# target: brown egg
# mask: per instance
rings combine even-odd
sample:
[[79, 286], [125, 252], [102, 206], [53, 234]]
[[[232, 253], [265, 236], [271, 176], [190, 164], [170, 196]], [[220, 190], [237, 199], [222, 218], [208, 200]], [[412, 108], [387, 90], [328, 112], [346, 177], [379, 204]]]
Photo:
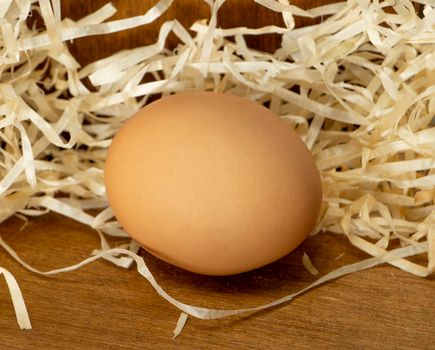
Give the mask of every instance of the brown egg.
[[109, 150], [105, 168], [105, 181], [109, 200], [115, 215], [126, 231], [148, 251], [165, 261], [193, 272], [211, 275], [225, 275], [243, 272], [268, 264], [286, 255], [298, 246], [312, 230], [318, 217], [321, 201], [321, 186], [319, 174], [309, 151], [291, 127], [269, 110], [255, 102], [228, 94], [204, 92], [190, 92], [173, 95], [151, 103], [134, 115], [117, 133]]

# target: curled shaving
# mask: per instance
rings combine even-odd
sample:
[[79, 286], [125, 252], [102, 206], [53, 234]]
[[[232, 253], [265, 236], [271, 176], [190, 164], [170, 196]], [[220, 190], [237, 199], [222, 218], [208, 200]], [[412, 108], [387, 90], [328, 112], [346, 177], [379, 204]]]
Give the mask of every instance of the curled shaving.
[[[188, 315], [209, 319], [256, 311], [286, 302], [309, 289], [335, 278], [385, 262], [418, 276], [428, 276], [435, 271], [435, 86], [435, 1], [383, 1], [353, 0], [306, 10], [299, 9], [286, 1], [255, 0], [260, 4], [283, 15], [284, 27], [270, 26], [255, 29], [242, 27], [223, 29], [217, 27], [217, 12], [225, 0], [207, 1], [211, 8], [211, 17], [208, 23], [197, 21], [189, 32], [176, 20], [165, 22], [161, 27], [155, 44], [122, 51], [82, 68], [69, 52], [65, 42], [86, 36], [110, 33], [150, 23], [161, 15], [171, 4], [172, 0], [161, 0], [144, 15], [115, 21], [107, 21], [116, 11], [110, 3], [78, 21], [61, 18], [59, 1], [4, 0], [0, 4], [0, 75], [0, 223], [13, 215], [37, 216], [54, 211], [94, 228], [101, 239], [101, 248], [93, 252], [93, 256], [74, 266], [43, 273], [22, 261], [14, 250], [0, 239], [0, 245], [24, 266], [37, 273], [50, 274], [71, 271], [102, 257], [125, 269], [136, 262], [138, 271], [160, 295], [183, 312], [174, 331], [174, 337], [180, 334]], [[103, 180], [103, 165], [112, 137], [129, 116], [146, 104], [150, 96], [156, 94], [163, 96], [185, 90], [204, 90], [224, 92], [243, 96], [264, 104], [295, 128], [313, 154], [322, 177], [324, 197], [320, 218], [315, 232], [326, 231], [345, 234], [353, 245], [373, 257], [341, 268], [325, 275], [303, 290], [262, 306], [237, 310], [213, 310], [184, 304], [174, 299], [160, 287], [138, 253], [139, 246], [133, 241], [122, 249], [111, 249], [105, 236], [127, 237], [108, 207]], [[19, 326], [25, 330], [32, 326], [18, 285], [8, 270], [0, 269], [8, 284]], [[274, 53], [261, 52], [247, 47], [245, 35], [258, 35], [277, 32], [282, 38], [281, 47]], [[322, 17], [322, 23], [295, 29], [294, 15], [311, 18]], [[26, 21], [30, 11], [38, 11], [44, 22], [44, 29], [29, 28]], [[170, 32], [181, 40], [176, 50], [170, 51], [164, 46]], [[427, 265], [421, 265], [408, 259], [418, 254], [427, 256]], [[155, 81], [142, 82], [145, 74], [154, 75]], [[94, 85], [92, 90], [83, 82], [87, 79]], [[91, 209], [100, 211], [96, 216], [88, 214]]]
[[319, 272], [312, 262], [308, 255], [305, 253], [304, 253], [302, 258], [302, 262], [307, 271], [313, 275], [318, 275], [319, 273]]

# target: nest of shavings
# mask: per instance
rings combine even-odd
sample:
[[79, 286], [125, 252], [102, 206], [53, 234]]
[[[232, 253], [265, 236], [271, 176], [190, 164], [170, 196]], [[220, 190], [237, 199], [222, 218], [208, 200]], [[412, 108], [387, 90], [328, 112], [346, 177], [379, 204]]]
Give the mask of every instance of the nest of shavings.
[[[189, 315], [205, 319], [218, 318], [262, 309], [282, 303], [311, 288], [331, 279], [383, 263], [388, 263], [417, 276], [427, 276], [435, 270], [435, 51], [435, 1], [390, 0], [382, 1], [354, 0], [303, 10], [284, 0], [255, 0], [260, 4], [282, 15], [285, 27], [269, 26], [255, 29], [243, 27], [220, 29], [217, 22], [217, 13], [224, 0], [206, 0], [212, 9], [209, 20], [199, 20], [188, 30], [175, 20], [164, 23], [154, 44], [122, 51], [82, 68], [68, 50], [66, 42], [90, 35], [100, 35], [148, 24], [165, 12], [173, 0], [161, 0], [144, 15], [115, 21], [108, 20], [116, 11], [110, 3], [78, 21], [60, 17], [60, 0], [7, 0], [0, 3], [0, 112], [0, 223], [13, 215], [28, 217], [54, 211], [94, 228], [101, 238], [101, 246], [86, 260], [74, 266], [43, 273], [28, 265], [0, 238], [1, 246], [27, 268], [42, 274], [53, 274], [74, 269], [102, 257], [125, 269], [135, 262], [140, 274], [149, 281], [159, 294], [182, 311], [174, 335], [179, 335]], [[111, 248], [106, 240], [107, 235], [128, 237], [114, 218], [107, 202], [103, 180], [103, 164], [112, 138], [122, 124], [154, 95], [163, 96], [185, 90], [203, 90], [224, 92], [246, 97], [264, 104], [291, 124], [312, 152], [321, 174], [324, 192], [323, 205], [316, 232], [327, 231], [346, 235], [352, 244], [372, 256], [366, 260], [340, 268], [322, 277], [303, 290], [265, 305], [241, 310], [213, 310], [180, 303], [161, 289], [138, 252], [135, 242], [123, 247]], [[18, 285], [10, 272], [0, 269], [8, 284], [20, 328], [31, 328], [25, 304]], [[247, 47], [245, 36], [275, 33], [281, 35], [281, 46], [272, 54]], [[322, 23], [296, 29], [293, 16], [322, 17]], [[31, 28], [26, 20], [31, 12], [38, 12], [45, 25], [41, 28]], [[179, 37], [179, 44], [173, 51], [164, 46], [170, 32]], [[409, 260], [416, 255], [426, 256], [427, 264], [421, 265]], [[303, 263], [316, 274], [307, 255]], [[154, 76], [154, 81], [144, 81], [145, 74]]]

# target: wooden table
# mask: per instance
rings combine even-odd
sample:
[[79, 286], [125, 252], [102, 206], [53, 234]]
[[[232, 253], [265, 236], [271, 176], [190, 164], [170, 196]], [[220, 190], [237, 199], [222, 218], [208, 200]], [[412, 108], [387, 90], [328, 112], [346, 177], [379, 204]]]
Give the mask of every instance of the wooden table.
[[[207, 321], [190, 318], [181, 336], [171, 341], [173, 331], [180, 313], [159, 296], [134, 268], [124, 270], [104, 261], [97, 261], [76, 271], [51, 277], [41, 277], [24, 269], [5, 253], [0, 253], [0, 264], [14, 273], [25, 297], [33, 326], [33, 331], [19, 331], [6, 288], [0, 288], [0, 349], [172, 349], [435, 349], [435, 321], [434, 277], [422, 279], [388, 266], [382, 266], [347, 276], [306, 293], [288, 304], [263, 312], [220, 320]], [[185, 302], [206, 307], [227, 308], [239, 308], [259, 305], [298, 290], [315, 279], [302, 265], [302, 256], [305, 251], [322, 274], [335, 268], [368, 257], [350, 245], [344, 237], [331, 234], [321, 234], [304, 242], [300, 248], [276, 263], [255, 271], [232, 277], [209, 277], [192, 274], [171, 266], [145, 253], [145, 260], [161, 285], [174, 297]], [[98, 236], [92, 229], [55, 214], [50, 214], [31, 221], [23, 231], [19, 230], [23, 223], [19, 218], [12, 218], [1, 226], [1, 235], [26, 261], [43, 270], [51, 269], [73, 264], [87, 257], [99, 244]]]
[[[213, 321], [204, 321], [190, 318], [181, 336], [171, 341], [173, 331], [180, 313], [160, 297], [134, 269], [124, 270], [104, 261], [98, 261], [77, 271], [50, 277], [42, 277], [26, 270], [2, 251], [0, 255], [0, 266], [7, 268], [16, 276], [26, 300], [33, 326], [31, 331], [19, 331], [6, 287], [0, 288], [0, 349], [88, 349], [380, 349], [435, 349], [435, 321], [434, 277], [421, 279], [386, 265], [347, 276], [304, 294], [292, 302], [260, 313]], [[195, 275], [168, 265], [145, 253], [146, 261], [160, 283], [172, 296], [187, 303], [214, 308], [239, 308], [259, 305], [301, 289], [316, 278], [304, 269], [301, 259], [304, 252], [313, 258], [314, 265], [324, 274], [340, 266], [366, 258], [365, 254], [353, 248], [344, 237], [330, 234], [322, 234], [304, 242], [300, 248], [282, 260], [259, 270], [236, 276], [219, 278]], [[73, 264], [89, 256], [92, 250], [100, 245], [97, 234], [87, 227], [57, 215], [51, 214], [30, 221], [25, 230], [19, 231], [23, 221], [17, 218], [12, 218], [0, 226], [0, 234], [26, 261], [43, 270], [47, 270]], [[188, 26], [195, 18], [207, 17], [207, 6], [200, 0], [178, 0], [165, 17], [148, 27], [97, 38], [86, 38], [73, 42], [71, 49], [83, 64], [122, 49], [148, 43], [155, 40], [155, 32], [162, 20], [178, 17]], [[229, 0], [221, 11], [220, 21], [224, 27], [243, 25], [254, 27], [273, 23], [280, 24], [280, 15], [262, 10], [250, 0]], [[104, 4], [107, 0], [85, 1], [66, 1], [62, 2], [63, 15], [77, 19]], [[115, 6], [121, 9], [118, 18], [140, 14], [157, 1], [135, 1], [113, 0]], [[259, 40], [251, 38], [248, 42], [260, 49], [272, 51], [278, 42], [276, 37], [269, 36]], [[291, 3], [311, 7], [332, 1], [306, 1], [298, 0]], [[297, 25], [310, 23], [298, 18]]]

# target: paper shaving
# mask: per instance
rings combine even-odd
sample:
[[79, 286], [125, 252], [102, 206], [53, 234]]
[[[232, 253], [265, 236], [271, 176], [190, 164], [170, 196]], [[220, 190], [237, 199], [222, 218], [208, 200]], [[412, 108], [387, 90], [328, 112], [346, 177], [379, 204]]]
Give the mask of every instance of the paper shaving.
[[172, 339], [174, 339], [180, 335], [186, 323], [189, 315], [183, 312], [180, 315], [179, 319], [177, 322], [176, 328], [173, 330], [174, 335]]
[[[433, 85], [435, 78], [435, 3], [431, 1], [349, 1], [302, 11], [285, 1], [259, 0], [255, 2], [283, 15], [285, 27], [270, 26], [259, 28], [240, 27], [224, 29], [218, 28], [217, 13], [225, 0], [206, 1], [212, 9], [209, 22], [199, 19], [188, 32], [177, 20], [164, 22], [155, 44], [123, 51], [83, 67], [70, 54], [65, 42], [87, 36], [111, 33], [150, 23], [163, 14], [173, 1], [161, 0], [144, 15], [113, 21], [107, 21], [116, 10], [109, 4], [77, 21], [62, 19], [59, 1], [0, 1], [0, 223], [14, 215], [38, 216], [54, 211], [94, 228], [100, 237], [101, 245], [89, 258], [73, 266], [48, 272], [41, 272], [22, 261], [14, 250], [0, 239], [1, 246], [24, 266], [35, 273], [50, 274], [72, 271], [101, 257], [125, 269], [136, 262], [138, 271], [162, 297], [182, 311], [174, 336], [181, 332], [188, 315], [204, 319], [212, 319], [265, 309], [288, 301], [300, 294], [329, 280], [384, 263], [390, 264], [417, 276], [428, 276], [435, 271], [435, 89]], [[185, 304], [174, 299], [161, 288], [140, 256], [135, 242], [124, 248], [110, 248], [105, 236], [128, 237], [114, 217], [108, 205], [103, 180], [103, 168], [107, 150], [113, 136], [128, 118], [147, 103], [151, 94], [163, 96], [185, 90], [204, 90], [231, 93], [265, 104], [293, 127], [311, 151], [321, 174], [324, 194], [321, 215], [315, 231], [327, 231], [346, 235], [354, 246], [369, 254], [371, 258], [330, 272], [302, 290], [262, 306], [236, 310], [213, 310]], [[8, 284], [19, 326], [24, 329], [32, 328], [19, 286], [8, 270], [0, 269]], [[272, 33], [281, 34], [281, 46], [274, 54], [248, 48], [244, 36]], [[294, 28], [294, 15], [322, 19], [322, 23], [302, 28]], [[31, 11], [40, 13], [45, 28], [29, 28], [26, 21]], [[166, 49], [165, 42], [171, 32], [181, 41], [175, 50]], [[418, 264], [408, 259], [415, 255], [427, 256], [427, 265]], [[143, 80], [144, 75], [154, 76], [154, 81]], [[91, 90], [85, 80], [94, 85]]]
[[314, 266], [312, 263], [311, 259], [309, 257], [306, 253], [304, 253], [302, 258], [302, 262], [304, 266], [307, 270], [307, 271], [313, 275], [318, 275], [319, 273], [319, 272]]

